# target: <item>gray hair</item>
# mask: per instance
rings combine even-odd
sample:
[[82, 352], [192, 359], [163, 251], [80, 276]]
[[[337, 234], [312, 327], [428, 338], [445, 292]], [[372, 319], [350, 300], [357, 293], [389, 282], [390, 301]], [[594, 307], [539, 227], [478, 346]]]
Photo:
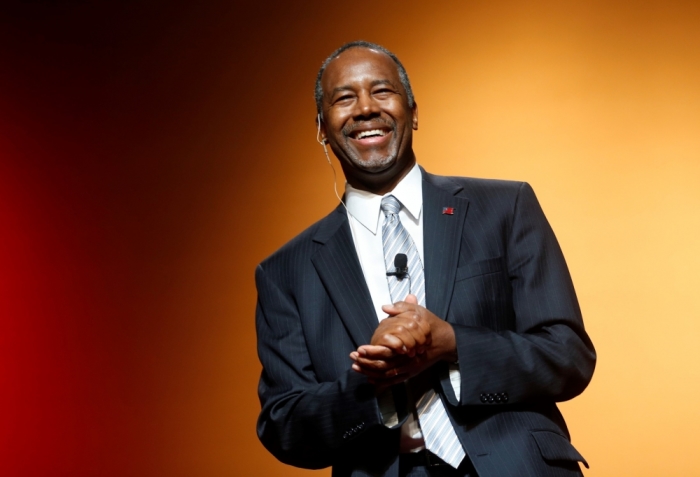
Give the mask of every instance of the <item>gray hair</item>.
[[322, 109], [323, 93], [321, 85], [321, 79], [324, 72], [331, 61], [339, 56], [346, 50], [354, 48], [364, 48], [378, 51], [384, 53], [393, 60], [397, 67], [400, 81], [406, 91], [407, 99], [409, 107], [413, 108], [415, 102], [410, 82], [406, 70], [396, 55], [382, 46], [377, 44], [360, 40], [350, 42], [343, 45], [337, 49], [326, 58], [321, 67], [317, 75], [315, 86], [315, 100], [318, 114], [322, 117]]

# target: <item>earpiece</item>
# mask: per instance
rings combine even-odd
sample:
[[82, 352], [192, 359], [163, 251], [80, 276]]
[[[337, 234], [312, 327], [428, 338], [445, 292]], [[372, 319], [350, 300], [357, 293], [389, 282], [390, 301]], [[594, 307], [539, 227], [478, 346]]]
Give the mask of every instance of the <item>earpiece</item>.
[[328, 162], [331, 167], [333, 167], [330, 159], [328, 153], [326, 145], [328, 141], [325, 137], [321, 138], [320, 136], [320, 132], [321, 118], [319, 113], [317, 116], [317, 142], [323, 146], [326, 157]]
[[[328, 141], [326, 137], [321, 138], [320, 133], [321, 119], [320, 112], [317, 116], [317, 142], [322, 145], [328, 163], [333, 173], [333, 186], [334, 192], [336, 196], [345, 209], [349, 216], [352, 216], [345, 203], [338, 193], [337, 188], [337, 177], [335, 169], [330, 159], [326, 145]], [[351, 229], [353, 226], [352, 221], [350, 221]], [[410, 280], [409, 282], [409, 291], [410, 289]]]
[[317, 117], [317, 141], [318, 143], [325, 147], [327, 140], [325, 137], [321, 138], [320, 135], [320, 129], [321, 121], [320, 114], [318, 114]]
[[337, 191], [337, 179], [335, 169], [330, 159], [326, 145], [328, 141], [325, 137], [321, 138], [320, 133], [321, 119], [320, 112], [317, 116], [317, 142], [322, 145], [327, 161], [333, 172], [333, 186], [335, 194], [338, 199], [343, 205], [347, 209], [342, 199], [339, 195]]

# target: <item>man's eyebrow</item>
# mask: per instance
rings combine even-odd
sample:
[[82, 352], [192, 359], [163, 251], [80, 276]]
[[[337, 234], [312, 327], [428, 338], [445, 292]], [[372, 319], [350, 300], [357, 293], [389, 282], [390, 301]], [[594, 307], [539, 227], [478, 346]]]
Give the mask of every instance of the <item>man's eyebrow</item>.
[[328, 96], [328, 97], [332, 97], [336, 94], [340, 92], [351, 90], [354, 89], [349, 85], [343, 85], [345, 86], [340, 86], [333, 89]]
[[[389, 85], [396, 89], [398, 89], [395, 83], [388, 79], [378, 79], [371, 82], [370, 85], [372, 87], [379, 85]], [[350, 91], [354, 90], [353, 86], [349, 85], [344, 85], [335, 88], [331, 91], [329, 97], [332, 97], [339, 92]]]
[[371, 82], [371, 86], [384, 85], [389, 85], [393, 87], [394, 88], [398, 89], [397, 85], [392, 82], [391, 80], [387, 79], [378, 79], [380, 80], [375, 80]]

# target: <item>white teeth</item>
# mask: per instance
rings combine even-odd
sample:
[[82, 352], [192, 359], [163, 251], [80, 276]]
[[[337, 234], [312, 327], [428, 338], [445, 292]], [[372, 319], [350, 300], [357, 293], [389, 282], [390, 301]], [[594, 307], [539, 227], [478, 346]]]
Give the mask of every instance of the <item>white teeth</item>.
[[383, 136], [387, 133], [379, 129], [375, 129], [373, 130], [363, 131], [361, 132], [357, 135], [356, 139], [362, 139], [366, 137], [373, 136]]

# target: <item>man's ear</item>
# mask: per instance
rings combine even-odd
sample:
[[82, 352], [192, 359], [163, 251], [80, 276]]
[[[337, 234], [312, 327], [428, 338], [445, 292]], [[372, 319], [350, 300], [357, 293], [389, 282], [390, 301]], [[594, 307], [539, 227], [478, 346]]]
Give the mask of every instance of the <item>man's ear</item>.
[[414, 104], [412, 108], [412, 129], [414, 130], [418, 130], [418, 106], [416, 102], [414, 100]]
[[320, 113], [316, 116], [317, 128], [317, 141], [322, 145], [327, 144], [327, 138], [325, 126], [324, 122], [322, 120]]

